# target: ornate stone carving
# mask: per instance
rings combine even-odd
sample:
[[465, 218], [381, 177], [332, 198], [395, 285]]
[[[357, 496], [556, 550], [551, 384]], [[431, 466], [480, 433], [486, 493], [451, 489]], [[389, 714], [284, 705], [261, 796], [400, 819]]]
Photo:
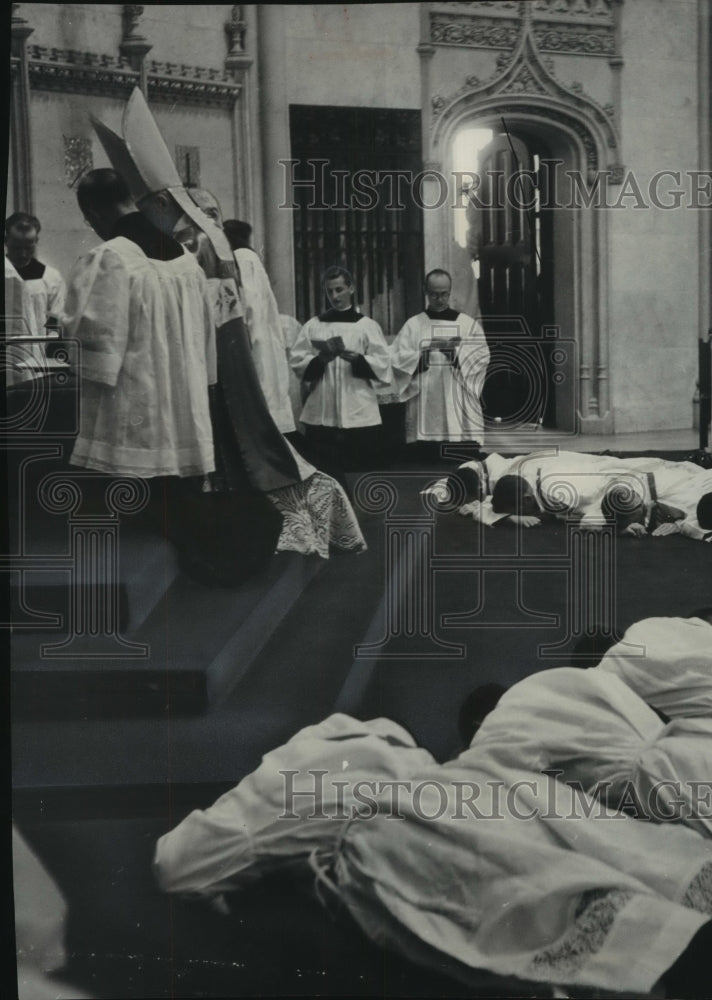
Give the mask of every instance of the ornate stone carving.
[[433, 5], [439, 10], [445, 9], [458, 12], [464, 9], [473, 14], [482, 14], [488, 16], [495, 16], [518, 17], [520, 8], [519, 0], [465, 0], [465, 2], [456, 2], [456, 0], [445, 1]]
[[138, 72], [145, 57], [152, 47], [145, 37], [139, 33], [139, 22], [144, 10], [142, 5], [123, 5], [123, 37], [120, 46], [120, 52], [129, 62], [133, 70]]
[[576, 27], [546, 24], [534, 26], [534, 35], [538, 45], [542, 51], [601, 56], [609, 56], [615, 53], [615, 40], [612, 30], [580, 26]]
[[538, 80], [530, 68], [526, 66], [522, 66], [518, 71], [505, 85], [500, 92], [505, 94], [514, 93], [539, 93], [543, 94], [547, 93], [547, 89], [542, 82]]
[[508, 4], [460, 3], [434, 4], [430, 14], [430, 41], [435, 44], [498, 49], [513, 48], [524, 24], [532, 23], [535, 40], [541, 51], [610, 57], [616, 54], [615, 28], [610, 0], [538, 0], [533, 4]]
[[64, 160], [65, 180], [68, 187], [72, 188], [84, 173], [93, 168], [93, 156], [91, 139], [81, 136], [63, 136], [64, 148]]
[[448, 15], [435, 13], [431, 15], [431, 25], [430, 38], [433, 43], [458, 45], [470, 47], [499, 48], [511, 48], [516, 42], [520, 29], [517, 23], [493, 19], [473, 18], [466, 15]]
[[225, 30], [228, 37], [228, 49], [227, 58], [244, 56], [245, 52], [245, 41], [247, 26], [242, 5], [233, 5], [230, 19], [225, 25]]
[[[79, 93], [126, 98], [139, 82], [139, 73], [131, 68], [126, 59], [102, 54], [29, 45], [28, 50], [28, 65], [30, 84], [33, 89], [67, 93]], [[149, 97], [154, 100], [217, 107], [232, 107], [241, 89], [223, 70], [217, 69], [151, 61], [148, 67]]]
[[534, 0], [533, 7], [533, 15], [535, 19], [560, 19], [611, 24], [613, 20], [612, 7], [610, 0]]

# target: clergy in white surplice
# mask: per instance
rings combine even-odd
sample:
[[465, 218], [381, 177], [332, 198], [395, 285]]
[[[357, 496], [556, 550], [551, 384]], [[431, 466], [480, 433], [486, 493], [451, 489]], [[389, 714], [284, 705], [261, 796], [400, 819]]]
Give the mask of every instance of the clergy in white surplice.
[[163, 891], [213, 898], [248, 885], [265, 872], [293, 869], [312, 872], [314, 890], [322, 903], [340, 902], [369, 937], [419, 963], [449, 970], [465, 979], [482, 969], [528, 981], [578, 985], [619, 992], [648, 992], [701, 932], [707, 934], [712, 913], [712, 841], [676, 824], [643, 823], [615, 811], [581, 791], [536, 771], [506, 766], [485, 751], [439, 765], [400, 727], [383, 719], [364, 722], [337, 714], [296, 734], [287, 744], [267, 754], [258, 769], [206, 810], [195, 810], [157, 842], [154, 860], [156, 878]]
[[74, 263], [62, 322], [68, 334], [78, 338], [82, 346], [80, 428], [71, 459], [72, 464], [106, 473], [146, 477], [198, 477], [213, 472], [215, 465], [208, 389], [209, 369], [214, 366], [214, 334], [205, 276], [194, 257], [151, 225], [136, 209], [124, 180], [111, 169], [87, 173], [79, 184], [77, 194], [81, 210], [106, 241]]
[[308, 447], [315, 463], [349, 488], [343, 473], [378, 467], [380, 460], [382, 419], [379, 408], [377, 389], [391, 384], [391, 370], [388, 346], [379, 324], [362, 314], [354, 305], [355, 287], [350, 273], [344, 268], [332, 266], [323, 275], [324, 292], [330, 308], [306, 322], [296, 337], [290, 352], [290, 364], [302, 382], [306, 397], [300, 417]]
[[248, 330], [253, 357], [264, 396], [273, 419], [281, 432], [286, 434], [296, 431], [290, 399], [290, 368], [287, 356], [287, 349], [278, 307], [265, 269], [258, 255], [250, 248], [242, 247], [233, 251], [239, 270], [245, 323]]
[[428, 309], [409, 319], [397, 335], [390, 347], [395, 384], [399, 399], [406, 404], [405, 418], [406, 442], [427, 441], [463, 441], [483, 443], [484, 425], [480, 399], [489, 359], [489, 351], [481, 323], [469, 316], [449, 307], [452, 281], [448, 272], [438, 269], [428, 273], [425, 282], [425, 292], [428, 302]]
[[62, 312], [66, 293], [65, 283], [59, 271], [36, 258], [35, 254], [38, 243], [41, 226], [39, 221], [35, 216], [22, 212], [17, 212], [7, 218], [5, 226], [5, 239], [7, 256], [24, 282], [28, 292], [35, 318], [38, 333], [42, 335], [48, 322], [57, 321]]

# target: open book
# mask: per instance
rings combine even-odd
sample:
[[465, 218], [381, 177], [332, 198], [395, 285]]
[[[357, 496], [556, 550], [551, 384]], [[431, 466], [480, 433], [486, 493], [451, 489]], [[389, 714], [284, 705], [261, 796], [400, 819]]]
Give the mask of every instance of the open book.
[[337, 335], [326, 340], [314, 339], [312, 341], [313, 346], [320, 352], [337, 355], [346, 349], [342, 337]]

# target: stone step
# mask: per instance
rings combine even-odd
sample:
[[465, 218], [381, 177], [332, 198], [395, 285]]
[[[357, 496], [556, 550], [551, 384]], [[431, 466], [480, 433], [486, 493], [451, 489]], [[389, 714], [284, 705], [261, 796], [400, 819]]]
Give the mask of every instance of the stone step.
[[[33, 536], [35, 551], [42, 554], [33, 558], [33, 568], [10, 571], [10, 596], [11, 618], [14, 629], [35, 633], [60, 632], [69, 630], [72, 599], [84, 609], [91, 605], [112, 607], [118, 631], [122, 634], [138, 631], [179, 573], [178, 560], [174, 547], [163, 538], [140, 529], [122, 530], [118, 542], [118, 563], [113, 581], [98, 580], [96, 569], [81, 562], [70, 569], [71, 560], [66, 545], [66, 539], [57, 539], [57, 532], [35, 521]], [[58, 561], [66, 563], [66, 568], [55, 568]], [[44, 557], [46, 568], [40, 565]]]
[[11, 691], [15, 718], [96, 718], [201, 712], [221, 703], [247, 671], [273, 631], [299, 599], [304, 589], [325, 564], [322, 559], [284, 552], [274, 557], [261, 574], [237, 588], [212, 589], [178, 574], [136, 630], [70, 636], [57, 630], [42, 634], [17, 632], [13, 635]]

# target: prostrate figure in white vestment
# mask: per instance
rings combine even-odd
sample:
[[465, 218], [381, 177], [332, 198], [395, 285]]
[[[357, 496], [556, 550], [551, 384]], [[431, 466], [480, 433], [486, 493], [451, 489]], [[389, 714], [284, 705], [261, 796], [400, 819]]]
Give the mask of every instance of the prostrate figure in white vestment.
[[459, 513], [489, 525], [509, 520], [530, 527], [552, 518], [578, 518], [583, 526], [594, 529], [609, 521], [622, 534], [648, 534], [654, 537], [675, 533], [707, 541], [712, 540], [712, 473], [691, 462], [675, 462], [657, 458], [619, 458], [564, 451], [552, 447], [509, 459], [497, 454], [464, 463], [453, 474], [428, 488], [445, 503], [459, 503]]
[[[672, 720], [653, 709], [622, 680], [611, 672], [562, 667], [537, 672], [513, 685], [499, 700], [472, 738], [469, 749], [459, 756], [462, 760], [485, 751], [506, 766], [552, 772], [562, 781], [577, 783], [588, 794], [600, 799], [613, 808], [627, 808], [638, 818], [659, 822], [675, 821], [687, 824], [704, 836], [712, 837], [712, 778], [711, 769], [712, 719]], [[708, 789], [700, 795], [700, 787]]]
[[621, 679], [645, 701], [671, 719], [684, 718], [701, 718], [712, 719], [712, 609], [705, 609], [688, 618], [666, 617], [647, 618], [635, 623], [628, 628], [619, 642], [610, 647], [595, 670], [606, 673], [612, 673]]
[[426, 310], [409, 319], [397, 335], [390, 348], [394, 377], [400, 400], [406, 402], [405, 422], [406, 442], [476, 442], [482, 445], [484, 438], [484, 426], [480, 398], [489, 360], [489, 351], [482, 326], [476, 319], [449, 307], [452, 283], [450, 273], [436, 268], [425, 277], [425, 293], [428, 304]]
[[370, 938], [421, 964], [443, 967], [466, 980], [481, 969], [528, 981], [589, 986], [605, 990], [645, 993], [687, 959], [702, 983], [712, 931], [712, 886], [709, 881], [712, 842], [677, 824], [642, 823], [617, 812], [564, 783], [530, 770], [505, 766], [485, 751], [439, 765], [398, 726], [383, 719], [361, 722], [344, 715], [335, 715], [296, 734], [287, 744], [266, 755], [260, 767], [208, 809], [194, 811], [157, 842], [153, 869], [162, 890], [212, 898], [245, 886], [264, 873], [290, 866], [312, 873], [318, 898], [341, 903]]
[[323, 275], [323, 285], [330, 307], [323, 313], [308, 320], [302, 328], [291, 349], [291, 365], [307, 387], [308, 393], [301, 415], [306, 431], [307, 444], [313, 451], [315, 462], [343, 482], [344, 471], [378, 468], [381, 444], [381, 421], [376, 388], [391, 383], [391, 369], [387, 343], [379, 325], [355, 309], [353, 301], [355, 290], [351, 274], [342, 267], [330, 267]]

